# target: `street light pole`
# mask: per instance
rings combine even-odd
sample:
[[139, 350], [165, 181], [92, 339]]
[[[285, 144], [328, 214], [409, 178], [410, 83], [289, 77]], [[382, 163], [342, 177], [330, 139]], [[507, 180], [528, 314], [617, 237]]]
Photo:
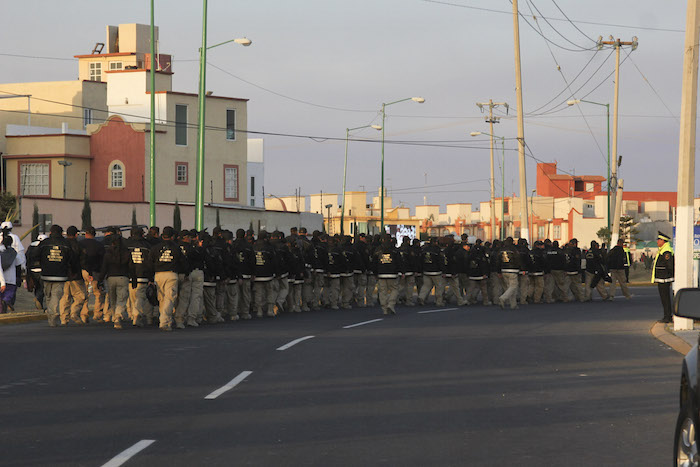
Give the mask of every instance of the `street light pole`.
[[[501, 215], [501, 220], [500, 239], [503, 240], [504, 236], [504, 208], [505, 198], [504, 177], [505, 165], [504, 167], [505, 157], [504, 145], [505, 137], [497, 136], [492, 133], [484, 133], [479, 131], [475, 131], [470, 133], [472, 137], [484, 134], [485, 135], [490, 136], [491, 146], [491, 221], [492, 237], [495, 237], [494, 230], [496, 222], [495, 221], [495, 186], [493, 164], [493, 139], [496, 138], [500, 139], [502, 144], [502, 162], [501, 166], [502, 180], [502, 192]], [[493, 123], [491, 123], [491, 128], [493, 128]]]
[[203, 230], [203, 213], [205, 177], [205, 132], [206, 98], [206, 51], [211, 48], [231, 42], [235, 42], [244, 46], [249, 46], [252, 42], [246, 38], [238, 39], [234, 39], [207, 47], [207, 0], [203, 0], [202, 45], [200, 49], [200, 63], [198, 105], [199, 112], [198, 123], [198, 140], [196, 161], [195, 190], [195, 226], [196, 230]]
[[373, 128], [376, 130], [380, 130], [383, 128], [379, 125], [365, 125], [359, 127], [346, 129], [346, 136], [345, 155], [343, 177], [342, 199], [341, 210], [341, 226], [340, 228], [341, 232], [341, 236], [344, 235], [344, 217], [345, 205], [346, 183], [347, 166], [348, 156], [348, 148], [349, 136], [350, 132], [355, 130], [367, 128]]
[[518, 0], [512, 0], [513, 10], [515, 62], [517, 112], [518, 141], [519, 161], [519, 172], [521, 219], [521, 230], [520, 237], [529, 240], [528, 221], [528, 212], [526, 198], [527, 194], [526, 177], [525, 150], [524, 121], [524, 115], [520, 48], [519, 21]]
[[154, 0], [151, 0], [151, 20], [150, 31], [151, 35], [150, 46], [150, 128], [149, 140], [150, 142], [149, 155], [149, 226], [156, 226], [156, 179], [155, 172], [156, 168], [155, 157], [156, 146], [155, 115], [155, 95], [156, 91], [155, 80], [155, 37]]
[[72, 165], [72, 162], [71, 162], [63, 160], [58, 162], [59, 165], [63, 166], [63, 198], [65, 201], [67, 192], [66, 188], [67, 180], [67, 167]]
[[[567, 105], [571, 106], [582, 102], [606, 107], [607, 125], [607, 178], [607, 217], [608, 221], [607, 223], [608, 231], [612, 234], [611, 225], [611, 163], [610, 118], [610, 103], [604, 104], [588, 100], [576, 99], [567, 101]], [[611, 248], [615, 245], [610, 244], [607, 248]]]
[[424, 103], [425, 99], [421, 97], [411, 97], [387, 103], [383, 103], [381, 108], [382, 120], [381, 130], [382, 132], [381, 159], [381, 185], [380, 200], [381, 215], [380, 233], [384, 234], [384, 199], [385, 195], [384, 176], [384, 154], [385, 132], [384, 130], [385, 126], [385, 108], [390, 105], [411, 100], [418, 103]]

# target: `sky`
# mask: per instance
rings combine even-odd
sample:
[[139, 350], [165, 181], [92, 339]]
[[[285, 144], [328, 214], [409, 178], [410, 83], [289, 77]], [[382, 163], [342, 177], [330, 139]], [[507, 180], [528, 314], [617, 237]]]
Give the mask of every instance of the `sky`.
[[[496, 110], [501, 119], [494, 132], [505, 139], [504, 150], [496, 153], [496, 193], [519, 194], [513, 23], [510, 0], [286, 0], [208, 0], [208, 44], [243, 36], [253, 40], [252, 46], [225, 45], [208, 51], [207, 89], [217, 95], [248, 98], [248, 137], [260, 137], [254, 132], [275, 133], [265, 136], [265, 195], [341, 193], [346, 129], [381, 122], [381, 104], [420, 95], [426, 103], [402, 102], [387, 107], [385, 126], [385, 184], [396, 205], [475, 203], [489, 200], [489, 138], [469, 136], [472, 131], [490, 131], [476, 102], [509, 102], [511, 111]], [[614, 2], [599, 0], [519, 0], [520, 31], [528, 193], [535, 187], [536, 161], [557, 162], [560, 172], [582, 175], [606, 175], [607, 155], [605, 107], [588, 104], [566, 106], [568, 99], [584, 99], [613, 105], [615, 54], [611, 48], [596, 49], [598, 35], [629, 41], [638, 36], [639, 48], [621, 51], [618, 153], [624, 157], [618, 174], [631, 191], [676, 191], [686, 1], [672, 2], [659, 9], [659, 1]], [[90, 53], [95, 43], [105, 41], [105, 26], [127, 23], [150, 24], [150, 1], [63, 0], [3, 3], [4, 22], [0, 32], [0, 82], [58, 81], [78, 78], [74, 55]], [[155, 20], [160, 30], [160, 51], [173, 54], [174, 91], [198, 92], [198, 51], [202, 29], [202, 2], [180, 0], [155, 0]], [[370, 128], [352, 133], [358, 141], [349, 141], [347, 189], [377, 192], [380, 185], [381, 133]]]

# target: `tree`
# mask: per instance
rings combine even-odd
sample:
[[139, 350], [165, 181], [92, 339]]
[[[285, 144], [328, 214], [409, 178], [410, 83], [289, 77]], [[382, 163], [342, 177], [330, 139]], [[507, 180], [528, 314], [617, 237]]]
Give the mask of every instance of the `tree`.
[[88, 228], [92, 226], [91, 213], [91, 207], [89, 198], [86, 195], [84, 198], [84, 204], [83, 209], [81, 215], [81, 222], [82, 220], [81, 230], [84, 231]]
[[[173, 213], [173, 227], [175, 231], [179, 233], [181, 230], [181, 215], [178, 200], [176, 199], [175, 205]], [[217, 209], [217, 213], [218, 215], [218, 211]]]
[[601, 242], [609, 245], [609, 244], [611, 240], [611, 230], [607, 227], [601, 227], [596, 233], [597, 237], [601, 240]]
[[217, 207], [216, 212], [216, 227], [221, 228], [220, 217], [219, 207], [218, 209]]
[[[38, 206], [36, 202], [35, 201], [33, 207], [32, 222], [32, 226], [37, 226], [39, 223], [39, 211]], [[37, 240], [39, 234], [38, 229], [38, 228], [32, 230], [31, 237], [31, 241], [33, 242]]]
[[[1, 220], [13, 220], [16, 215], [16, 207], [17, 201], [16, 196], [8, 192], [2, 192], [0, 195], [0, 214]], [[7, 219], [8, 215], [14, 213], [13, 219]]]
[[137, 222], [136, 215], [136, 211], [135, 207], [132, 207], [132, 216], [131, 223], [132, 227], [137, 227], [138, 223]]

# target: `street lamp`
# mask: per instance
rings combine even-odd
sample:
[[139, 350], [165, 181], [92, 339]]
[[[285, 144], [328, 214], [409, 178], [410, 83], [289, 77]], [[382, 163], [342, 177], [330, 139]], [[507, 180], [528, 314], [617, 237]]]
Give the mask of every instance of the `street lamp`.
[[328, 203], [330, 204], [326, 204], [325, 206], [328, 212], [328, 218], [327, 222], [328, 226], [327, 233], [330, 233], [331, 217], [330, 210], [332, 206], [332, 204]]
[[348, 157], [348, 147], [349, 135], [351, 131], [367, 128], [372, 128], [376, 130], [382, 130], [382, 125], [365, 125], [360, 127], [350, 128], [346, 128], [346, 136], [345, 155], [343, 177], [342, 199], [341, 210], [341, 225], [340, 223], [341, 236], [345, 235], [344, 234], [344, 218], [345, 204], [346, 182], [347, 165]]
[[[573, 100], [568, 100], [566, 105], [572, 106], [582, 102], [606, 107], [607, 123], [607, 148], [608, 152], [607, 167], [607, 209], [608, 229], [612, 237], [611, 222], [611, 162], [610, 139], [610, 113], [609, 104], [605, 104], [581, 99], [577, 99]], [[613, 246], [610, 244], [609, 248]]]
[[533, 189], [531, 193], [530, 208], [530, 224], [531, 238], [537, 238], [534, 231], [534, 216], [533, 205], [534, 197], [537, 189]]
[[251, 45], [252, 41], [246, 38], [238, 38], [219, 43], [211, 46], [207, 46], [207, 0], [203, 0], [203, 16], [202, 39], [202, 46], [200, 49], [200, 65], [198, 101], [199, 107], [198, 142], [196, 159], [195, 214], [195, 228], [202, 231], [203, 225], [204, 181], [205, 128], [206, 74], [206, 50], [232, 42], [245, 46]]
[[[501, 140], [502, 146], [502, 164], [501, 168], [502, 176], [502, 193], [501, 232], [501, 241], [504, 237], [504, 208], [505, 198], [504, 175], [505, 166], [504, 163], [505, 156], [504, 145], [505, 137], [498, 136], [493, 134], [479, 131], [474, 131], [469, 134], [473, 137], [483, 135], [491, 136], [491, 147], [493, 147], [493, 138], [497, 138]], [[495, 209], [495, 187], [493, 165], [493, 152], [491, 152], [491, 178], [490, 182], [491, 188], [491, 212], [494, 213]], [[493, 214], [491, 217], [492, 221], [491, 230], [492, 236], [494, 236], [495, 222]]]
[[381, 190], [380, 194], [381, 200], [380, 204], [381, 210], [381, 222], [380, 233], [384, 234], [384, 198], [385, 194], [384, 179], [384, 153], [385, 133], [384, 129], [385, 125], [385, 110], [386, 106], [392, 105], [400, 102], [411, 101], [421, 104], [425, 102], [425, 99], [421, 97], [411, 97], [387, 103], [383, 103], [381, 109], [382, 119], [381, 132], [382, 130], [381, 161]]
[[72, 165], [72, 162], [71, 162], [63, 160], [57, 162], [59, 165], [63, 166], [63, 198], [65, 201], [66, 197], [66, 189], [67, 177], [66, 170], [67, 172], [67, 167]]

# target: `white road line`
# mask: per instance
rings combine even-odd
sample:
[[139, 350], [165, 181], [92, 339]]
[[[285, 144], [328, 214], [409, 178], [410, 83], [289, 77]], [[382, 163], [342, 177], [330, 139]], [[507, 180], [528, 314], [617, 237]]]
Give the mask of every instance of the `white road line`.
[[102, 466], [103, 467], [117, 467], [122, 465], [126, 462], [132, 457], [155, 442], [155, 440], [141, 440], [129, 448], [123, 451]]
[[251, 374], [252, 374], [252, 371], [243, 371], [241, 373], [228, 383], [215, 391], [206, 396], [204, 399], [215, 399], [222, 394], [232, 389], [236, 386]]
[[352, 325], [344, 326], [343, 329], [348, 329], [364, 325], [377, 322], [384, 320], [380, 318], [381, 319], [376, 319], [368, 321], [357, 323]]
[[314, 336], [306, 336], [292, 341], [276, 349], [276, 350], [280, 351], [284, 351], [301, 342], [316, 337]]
[[437, 313], [441, 312], [448, 311], [458, 310], [460, 308], [442, 308], [444, 309], [440, 309], [423, 311], [418, 312], [418, 314]]

